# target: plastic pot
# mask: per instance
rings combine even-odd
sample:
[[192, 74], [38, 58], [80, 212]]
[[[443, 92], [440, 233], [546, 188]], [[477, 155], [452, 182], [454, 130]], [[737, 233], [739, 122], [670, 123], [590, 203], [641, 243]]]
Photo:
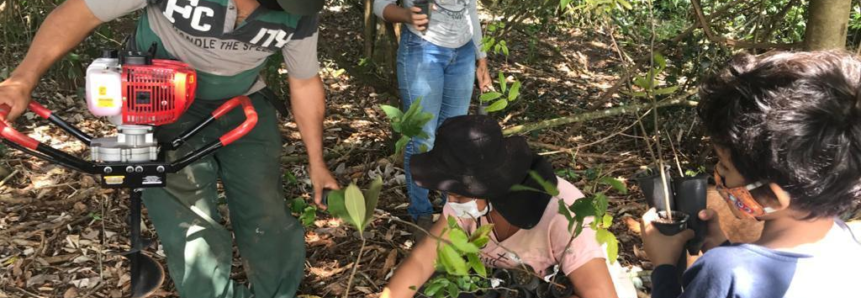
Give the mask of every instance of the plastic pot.
[[501, 298], [535, 298], [535, 294], [522, 286], [517, 285], [509, 288], [511, 289], [503, 291]]
[[556, 276], [553, 281], [559, 284], [564, 285], [564, 288], [561, 288], [552, 284], [548, 284], [549, 289], [549, 293], [548, 298], [566, 298], [571, 297], [574, 293], [573, 286], [567, 276], [561, 274]]
[[688, 177], [678, 178], [673, 181], [677, 210], [690, 215], [687, 227], [692, 229], [695, 233], [695, 237], [686, 243], [686, 248], [691, 255], [695, 255], [701, 249], [707, 230], [707, 224], [698, 218], [698, 213], [707, 208], [707, 199], [708, 175], [699, 175], [695, 177]]
[[[666, 190], [663, 185], [660, 173], [656, 173], [656, 174], [645, 176], [635, 178], [646, 199], [647, 203], [650, 208], [655, 208], [659, 211], [663, 211], [667, 210], [664, 195]], [[670, 209], [675, 210], [674, 196], [671, 190], [669, 192]], [[672, 187], [672, 179], [669, 173], [665, 172], [667, 183], [667, 188]]]
[[[653, 221], [652, 223], [661, 233], [665, 235], [670, 236], [677, 234], [683, 231], [687, 228], [687, 223], [689, 219], [689, 215], [678, 211], [672, 211], [672, 222]], [[667, 219], [667, 211], [659, 211], [658, 215], [660, 219]]]

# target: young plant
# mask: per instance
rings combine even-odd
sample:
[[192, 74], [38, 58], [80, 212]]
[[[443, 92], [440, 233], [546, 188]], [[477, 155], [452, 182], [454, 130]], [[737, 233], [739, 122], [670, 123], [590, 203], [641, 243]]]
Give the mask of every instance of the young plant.
[[379, 175], [371, 184], [367, 190], [363, 191], [354, 183], [350, 184], [346, 189], [331, 191], [328, 197], [328, 206], [329, 213], [336, 217], [340, 218], [356, 229], [362, 242], [361, 246], [344, 294], [344, 298], [349, 296], [351, 285], [365, 248], [366, 242], [363, 231], [373, 219], [374, 213], [378, 203], [379, 197], [383, 184], [382, 178]]
[[685, 177], [695, 177], [706, 172], [706, 170], [705, 166], [700, 166], [695, 169], [689, 169], [685, 171]]
[[494, 91], [485, 93], [480, 96], [480, 102], [483, 103], [494, 102], [484, 109], [487, 113], [503, 111], [509, 104], [517, 100], [520, 97], [521, 81], [516, 81], [509, 87], [504, 75], [500, 70], [498, 77], [498, 84], [500, 88], [499, 91]]
[[594, 218], [588, 225], [592, 230], [596, 231], [596, 240], [602, 245], [607, 244], [607, 253], [610, 263], [616, 262], [618, 255], [618, 241], [615, 235], [608, 229], [612, 226], [613, 216], [607, 213], [608, 203], [608, 198], [604, 191], [595, 192], [600, 186], [608, 186], [623, 194], [627, 194], [627, 188], [623, 182], [611, 177], [603, 177], [596, 180], [593, 185], [583, 190], [587, 193], [594, 193], [576, 201], [571, 205], [566, 205], [564, 201], [559, 200], [559, 213], [566, 217], [569, 222], [568, 230], [572, 232], [572, 240], [581, 234], [587, 218]]
[[636, 91], [632, 90], [624, 93], [632, 97], [653, 98], [654, 96], [671, 94], [678, 90], [679, 86], [662, 86], [658, 88], [660, 84], [656, 77], [661, 74], [666, 70], [667, 62], [665, 58], [659, 53], [655, 53], [653, 57], [655, 65], [645, 75], [637, 76], [634, 80], [634, 85], [643, 91]]
[[472, 235], [468, 235], [460, 226], [454, 217], [450, 216], [447, 219], [447, 226], [440, 235], [448, 235], [448, 241], [437, 240], [437, 251], [438, 257], [436, 261], [437, 271], [445, 272], [434, 277], [427, 282], [422, 294], [428, 297], [440, 298], [445, 297], [457, 297], [462, 293], [473, 293], [490, 288], [487, 269], [480, 259], [480, 249], [490, 241], [489, 235], [493, 228], [492, 224], [484, 225], [478, 228]]
[[[425, 139], [429, 137], [421, 128], [435, 116], [431, 113], [422, 111], [421, 103], [422, 98], [418, 97], [411, 105], [405, 113], [395, 107], [387, 105], [379, 105], [390, 120], [394, 131], [401, 134], [401, 138], [397, 141], [395, 154], [399, 154], [406, 146], [412, 138]], [[421, 153], [427, 151], [427, 147], [423, 145], [420, 149]]]
[[310, 227], [314, 225], [314, 221], [316, 220], [316, 216], [317, 208], [314, 206], [309, 204], [302, 198], [296, 198], [291, 201], [291, 210], [294, 215], [298, 217], [299, 221], [306, 227]]
[[508, 58], [509, 55], [509, 50], [507, 44], [505, 40], [499, 39], [493, 36], [496, 32], [501, 30], [505, 28], [505, 24], [501, 22], [491, 22], [487, 27], [487, 32], [482, 39], [482, 52], [489, 52], [492, 48], [493, 53], [497, 54], [501, 53]]

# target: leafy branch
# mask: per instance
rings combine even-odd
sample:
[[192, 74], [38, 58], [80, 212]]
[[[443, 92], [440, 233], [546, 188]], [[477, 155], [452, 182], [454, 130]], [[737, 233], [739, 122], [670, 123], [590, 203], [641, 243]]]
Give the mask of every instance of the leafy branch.
[[500, 91], [493, 91], [482, 94], [479, 99], [481, 103], [494, 102], [485, 109], [486, 112], [496, 112], [504, 110], [509, 104], [514, 102], [519, 98], [521, 86], [521, 81], [516, 81], [509, 87], [504, 75], [500, 70], [498, 77], [498, 84], [500, 88]]
[[[423, 97], [418, 97], [410, 106], [405, 113], [396, 107], [387, 105], [379, 105], [390, 120], [393, 130], [402, 135], [396, 144], [396, 150], [395, 154], [400, 154], [412, 138], [426, 139], [430, 136], [421, 128], [435, 116], [431, 113], [422, 111], [421, 102]], [[421, 152], [427, 151], [427, 147], [423, 145], [420, 149]]]

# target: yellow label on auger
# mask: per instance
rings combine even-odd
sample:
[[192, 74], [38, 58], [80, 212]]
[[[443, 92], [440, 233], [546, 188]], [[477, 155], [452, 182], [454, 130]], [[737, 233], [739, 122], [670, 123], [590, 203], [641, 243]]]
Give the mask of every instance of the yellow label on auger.
[[105, 184], [110, 185], [122, 185], [124, 181], [124, 177], [126, 176], [104, 176], [103, 178], [105, 182]]
[[114, 102], [113, 98], [109, 97], [99, 97], [97, 101], [97, 106], [101, 108], [113, 108], [114, 106]]

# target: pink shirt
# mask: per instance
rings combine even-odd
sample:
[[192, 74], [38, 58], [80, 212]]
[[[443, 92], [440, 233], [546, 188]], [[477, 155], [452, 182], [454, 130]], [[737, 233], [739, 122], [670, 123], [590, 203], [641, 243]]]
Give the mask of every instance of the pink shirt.
[[[522, 229], [500, 243], [496, 239], [494, 233], [490, 233], [491, 241], [482, 250], [482, 260], [486, 266], [498, 268], [514, 268], [524, 263], [532, 267], [538, 274], [545, 275], [549, 273], [544, 270], [558, 264], [562, 273], [566, 276], [590, 260], [605, 258], [602, 248], [596, 241], [595, 231], [586, 226], [578, 237], [574, 239], [567, 251], [565, 249], [572, 235], [568, 230], [568, 220], [562, 215], [558, 213], [558, 200], [564, 200], [566, 205], [570, 205], [576, 200], [584, 196], [580, 190], [567, 181], [559, 177], [557, 187], [560, 192], [559, 196], [551, 199], [539, 223], [533, 228], [528, 230]], [[473, 233], [479, 225], [472, 219], [458, 219], [459, 225], [469, 234]], [[439, 220], [444, 220], [450, 216], [455, 216], [453, 209], [447, 205], [443, 209], [443, 217]], [[481, 225], [488, 224], [487, 215], [479, 219]]]

